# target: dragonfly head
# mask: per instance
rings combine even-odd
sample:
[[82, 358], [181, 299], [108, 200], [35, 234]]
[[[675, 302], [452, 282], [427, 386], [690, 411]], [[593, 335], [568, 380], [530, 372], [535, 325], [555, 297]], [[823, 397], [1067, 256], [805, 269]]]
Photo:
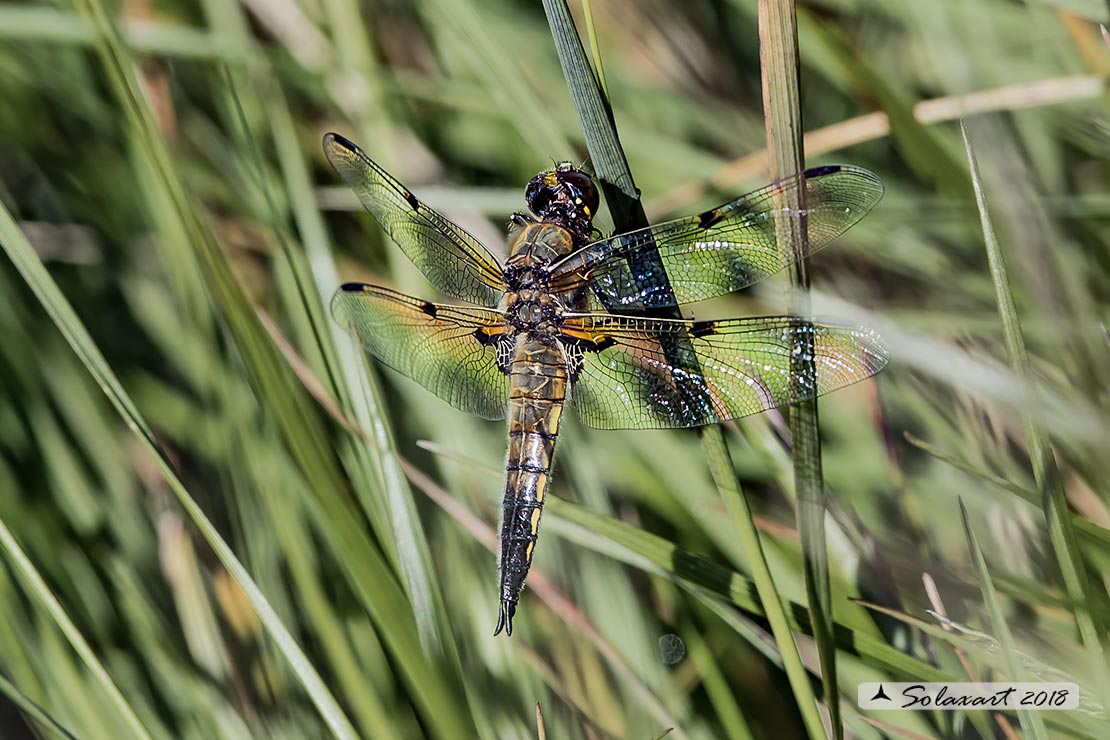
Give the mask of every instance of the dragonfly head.
[[535, 176], [527, 186], [525, 196], [528, 207], [540, 220], [564, 227], [577, 238], [586, 239], [592, 230], [592, 221], [599, 206], [599, 194], [591, 177], [585, 172], [574, 167], [568, 161], [557, 165], [555, 169], [542, 172]]

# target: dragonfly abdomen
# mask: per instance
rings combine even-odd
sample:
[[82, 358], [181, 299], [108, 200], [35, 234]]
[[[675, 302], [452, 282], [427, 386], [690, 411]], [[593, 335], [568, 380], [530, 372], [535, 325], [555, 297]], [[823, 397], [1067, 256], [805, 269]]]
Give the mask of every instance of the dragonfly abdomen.
[[535, 339], [523, 338], [518, 343], [510, 372], [509, 438], [500, 545], [500, 615], [495, 635], [504, 630], [511, 635], [513, 615], [533, 557], [567, 385], [567, 366], [562, 351]]

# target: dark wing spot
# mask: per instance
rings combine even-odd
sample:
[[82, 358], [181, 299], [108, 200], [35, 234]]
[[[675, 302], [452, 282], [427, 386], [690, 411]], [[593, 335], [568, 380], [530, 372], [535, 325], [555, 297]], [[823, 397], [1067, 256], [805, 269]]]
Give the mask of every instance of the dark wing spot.
[[578, 340], [577, 344], [582, 351], [600, 352], [615, 345], [616, 341], [610, 336], [602, 336], [589, 340]]
[[690, 336], [696, 338], [715, 334], [717, 333], [711, 321], [695, 321], [691, 323], [689, 331]]
[[418, 210], [420, 207], [420, 202], [409, 190], [405, 189], [402, 194], [405, 199], [408, 203], [414, 210]]
[[818, 177], [833, 174], [841, 171], [842, 167], [839, 165], [826, 165], [806, 169], [804, 175], [808, 178]]
[[348, 293], [362, 293], [368, 286], [366, 284], [355, 282], [349, 282], [341, 285], [341, 290]]
[[719, 209], [712, 209], [698, 214], [698, 226], [703, 229], [708, 229], [720, 222], [725, 218], [725, 214]]
[[476, 329], [473, 333], [476, 340], [483, 346], [491, 346], [501, 339], [501, 334], [496, 335], [489, 332], [488, 328], [483, 326]]
[[421, 310], [426, 314], [433, 318], [436, 316], [437, 309], [435, 305], [436, 304], [426, 301], [421, 304]]

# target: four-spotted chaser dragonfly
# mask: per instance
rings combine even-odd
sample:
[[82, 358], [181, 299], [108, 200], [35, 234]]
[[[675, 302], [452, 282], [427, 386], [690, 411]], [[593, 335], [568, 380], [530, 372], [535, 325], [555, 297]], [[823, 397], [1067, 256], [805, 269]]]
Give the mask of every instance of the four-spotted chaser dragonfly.
[[[749, 286], [783, 269], [792, 261], [778, 250], [776, 230], [804, 218], [810, 254], [830, 242], [865, 215], [880, 199], [884, 188], [872, 172], [849, 166], [815, 167], [694, 216], [591, 241], [600, 196], [590, 176], [566, 162], [531, 179], [524, 194], [529, 213], [512, 216], [510, 254], [503, 265], [470, 234], [429, 207], [345, 138], [329, 132], [322, 143], [329, 161], [383, 228], [439, 291], [480, 307], [437, 304], [368, 284], [345, 283], [332, 301], [333, 316], [345, 326], [352, 326], [366, 349], [381, 362], [416, 381], [453, 406], [488, 419], [509, 420], [509, 437], [500, 539], [500, 611], [495, 633], [512, 633], [512, 619], [533, 555], [563, 408], [568, 401], [584, 424], [601, 429], [647, 429], [692, 427], [718, 423], [832, 391], [878, 373], [889, 359], [877, 336], [868, 330], [816, 324], [791, 316], [692, 321], [630, 315], [715, 297]], [[791, 376], [791, 353], [812, 349], [812, 371], [806, 377]], [[788, 210], [775, 205], [787, 188], [804, 188], [804, 210]]]

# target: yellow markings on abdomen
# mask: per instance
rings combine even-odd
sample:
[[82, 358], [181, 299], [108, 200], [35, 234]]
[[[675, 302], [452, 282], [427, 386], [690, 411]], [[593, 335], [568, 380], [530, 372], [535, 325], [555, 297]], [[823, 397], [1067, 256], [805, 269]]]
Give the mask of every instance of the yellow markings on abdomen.
[[502, 611], [511, 615], [525, 581], [535, 550], [567, 383], [567, 367], [562, 351], [539, 342], [525, 339], [518, 344], [510, 374], [509, 442], [506, 466], [506, 481], [503, 501], [500, 562]]

